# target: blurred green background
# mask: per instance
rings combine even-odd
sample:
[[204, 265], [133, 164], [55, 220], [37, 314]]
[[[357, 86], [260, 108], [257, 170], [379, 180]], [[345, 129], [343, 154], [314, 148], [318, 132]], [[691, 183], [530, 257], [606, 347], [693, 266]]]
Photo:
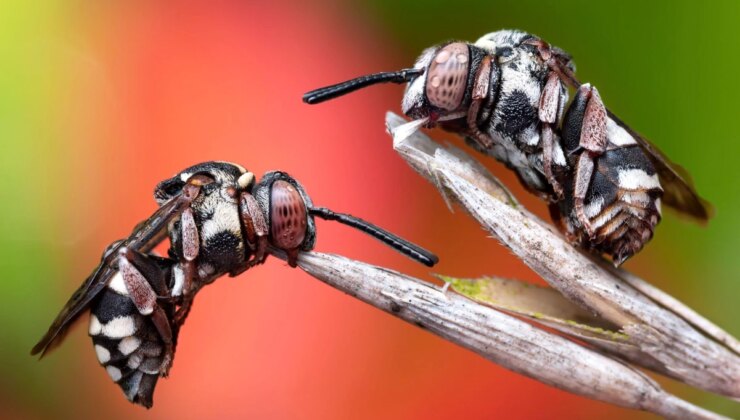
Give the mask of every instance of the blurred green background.
[[[740, 67], [740, 2], [638, 1], [440, 1], [383, 0], [355, 2], [277, 2], [264, 26], [302, 24], [297, 32], [322, 34], [329, 39], [363, 40], [348, 61], [343, 77], [409, 65], [423, 48], [447, 39], [475, 40], [485, 33], [504, 28], [515, 28], [534, 33], [573, 54], [580, 79], [595, 84], [609, 107], [693, 174], [698, 191], [716, 206], [717, 216], [704, 228], [686, 223], [667, 210], [651, 244], [627, 266], [735, 335], [740, 337], [740, 182], [736, 161], [740, 155], [739, 112], [740, 84], [736, 73]], [[84, 393], [99, 392], [114, 404], [126, 405], [111, 385], [99, 391], [88, 384], [90, 376], [108, 382], [92, 359], [92, 350], [79, 329], [54, 362], [37, 363], [27, 353], [106, 242], [119, 236], [141, 215], [151, 210], [148, 193], [162, 171], [168, 174], [179, 167], [167, 165], [137, 186], [123, 186], [122, 193], [110, 192], [104, 170], [118, 161], [111, 138], [128, 141], [100, 112], [117, 113], [85, 98], [109, 95], [91, 95], [84, 86], [108, 87], [109, 80], [97, 80], [96, 64], [76, 55], [78, 50], [102, 51], [111, 40], [93, 38], [113, 21], [117, 36], [124, 37], [141, 29], [127, 26], [145, 6], [135, 2], [101, 16], [98, 6], [90, 1], [40, 2], [3, 1], [0, 5], [0, 196], [0, 400], [0, 418], [72, 416], [79, 410], [90, 415], [92, 408], [84, 408]], [[250, 40], [259, 43], [297, 78], [303, 74], [302, 67], [313, 68], [313, 76], [281, 92], [296, 103], [295, 115], [320, 112], [298, 107], [297, 99], [304, 90], [335, 81], [315, 70], [343, 59], [315, 44], [313, 48], [327, 54], [321, 61], [296, 63], [281, 56], [274, 33]], [[739, 404], [663, 380], [668, 389], [693, 402], [726, 415], [740, 416]], [[368, 124], [380, 124], [383, 106], [397, 110], [401, 92], [396, 86], [374, 100], [379, 106], [355, 118], [368, 118]], [[511, 264], [484, 262], [466, 272], [450, 263], [439, 270], [452, 275], [503, 274]], [[432, 190], [419, 191], [419, 202], [436, 208], [429, 212], [447, 212]], [[513, 183], [512, 190], [539, 214], [546, 214], [542, 205]], [[410, 237], [433, 240], [436, 233], [426, 228], [433, 220], [420, 215], [422, 233]], [[439, 253], [462, 263], [466, 249], [458, 245]], [[110, 207], [127, 213], [121, 227], [109, 227], [119, 215], [102, 213]], [[338, 104], [346, 113], [375, 93]], [[124, 73], [129, 50], [121, 49], [121, 63], [111, 58], [112, 67]], [[492, 160], [486, 164], [507, 181], [515, 179]], [[360, 62], [365, 53], [384, 56], [383, 64]], [[135, 211], [115, 205], [132, 196], [138, 197]], [[423, 350], [419, 340], [407, 356], [411, 361]], [[154, 142], [154, 138], [133, 130], [139, 143]], [[427, 385], [444, 391], [445, 383], [426, 378]], [[483, 236], [474, 224], [467, 224], [466, 233]], [[353, 138], [345, 147], [361, 149], [362, 141]], [[139, 159], [140, 150], [132, 150], [124, 158]], [[391, 190], [412, 180], [385, 184]], [[138, 64], [146, 74], [150, 56]], [[328, 159], [326, 173], [339, 172]], [[401, 413], [416, 414], [417, 406], [411, 405]], [[367, 136], [383, 138], [382, 127]], [[100, 230], [100, 239], [90, 240], [92, 230]], [[108, 191], [104, 201], [95, 202], [101, 191]], [[72, 230], [90, 221], [88, 231]], [[592, 415], [598, 411], [582, 411], [573, 417]], [[447, 133], [435, 132], [434, 137], [452, 139]], [[417, 385], [409, 374], [407, 389]], [[93, 186], [86, 179], [100, 173]], [[203, 11], [217, 9], [204, 2]], [[309, 357], [296, 363], [312, 365]], [[524, 394], [523, 404], [536, 396]], [[290, 397], [274, 404], [291, 404]], [[411, 400], [424, 406], [424, 397]], [[73, 350], [86, 349], [78, 358]], [[95, 136], [86, 129], [96, 125]], [[82, 380], [73, 375], [84, 370]], [[387, 353], [402, 352], [393, 346]], [[262, 81], [269, 88], [275, 80]], [[146, 165], [132, 167], [134, 173]]]

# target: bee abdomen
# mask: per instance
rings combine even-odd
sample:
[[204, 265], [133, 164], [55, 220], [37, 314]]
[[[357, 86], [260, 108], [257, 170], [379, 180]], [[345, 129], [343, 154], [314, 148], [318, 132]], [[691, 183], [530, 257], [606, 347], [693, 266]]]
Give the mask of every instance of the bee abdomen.
[[120, 386], [129, 401], [151, 408], [153, 402], [152, 397], [156, 383], [160, 375], [164, 354], [164, 344], [150, 318], [139, 313], [128, 295], [119, 272], [111, 280], [107, 287], [100, 295], [91, 310], [89, 334], [92, 338], [97, 358], [112, 380]]
[[641, 250], [653, 236], [654, 229], [661, 218], [661, 199], [663, 191], [657, 174], [650, 160], [638, 146], [632, 146], [607, 150], [596, 162], [593, 178], [586, 197], [584, 212], [589, 221], [592, 232], [590, 237], [578, 221], [574, 210], [569, 208], [570, 222], [579, 231], [583, 242], [602, 252], [610, 254], [616, 266]]
[[591, 220], [592, 226], [595, 230], [595, 236], [594, 243], [596, 248], [611, 255], [614, 262], [618, 265], [641, 250], [646, 243], [653, 237], [654, 228], [660, 220], [659, 199], [653, 199], [647, 193], [622, 191], [619, 200], [596, 216]]

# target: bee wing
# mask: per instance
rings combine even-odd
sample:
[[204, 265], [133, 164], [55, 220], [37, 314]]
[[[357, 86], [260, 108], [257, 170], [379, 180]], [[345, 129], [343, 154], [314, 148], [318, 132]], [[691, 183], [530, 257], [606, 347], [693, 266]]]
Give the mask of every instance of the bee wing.
[[[663, 203], [692, 218], [701, 223], [708, 221], [714, 214], [713, 206], [707, 201], [701, 198], [696, 191], [690, 175], [683, 167], [674, 163], [667, 157], [654, 145], [627, 125], [612, 112], [607, 109], [608, 116], [628, 132], [648, 155], [655, 166], [664, 190]], [[570, 57], [560, 50], [553, 50], [555, 61], [551, 64], [565, 83], [575, 89], [579, 88], [581, 84], [573, 72]]]
[[46, 333], [31, 351], [31, 355], [41, 354], [41, 358], [49, 351], [61, 343], [69, 327], [90, 304], [94, 297], [101, 292], [116, 272], [112, 265], [116, 258], [118, 249], [125, 246], [131, 249], [146, 253], [152, 249], [166, 237], [169, 222], [180, 215], [190, 204], [197, 195], [198, 186], [194, 193], [180, 193], [165, 203], [150, 217], [136, 226], [129, 237], [121, 241], [106, 252], [98, 266], [79, 288], [75, 291], [54, 321]]
[[607, 109], [608, 116], [628, 132], [648, 155], [655, 166], [664, 190], [663, 203], [694, 219], [699, 222], [706, 222], [714, 215], [714, 208], [709, 202], [700, 197], [696, 191], [689, 173], [681, 166], [674, 163], [667, 157], [654, 145], [633, 130]]

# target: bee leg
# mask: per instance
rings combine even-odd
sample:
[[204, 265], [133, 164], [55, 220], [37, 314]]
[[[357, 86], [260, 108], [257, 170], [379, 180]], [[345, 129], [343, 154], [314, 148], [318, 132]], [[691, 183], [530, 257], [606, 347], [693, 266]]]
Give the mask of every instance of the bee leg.
[[594, 157], [590, 156], [590, 152], [583, 152], [579, 158], [576, 170], [574, 190], [574, 206], [576, 213], [578, 219], [583, 226], [589, 237], [593, 237], [595, 233], [589, 219], [585, 213], [585, 198], [592, 179], [594, 167]]
[[[193, 300], [194, 294], [184, 295], [179, 307], [175, 313], [173, 320], [173, 325], [176, 325], [178, 329], [183, 325], [192, 307]], [[187, 270], [184, 268], [179, 269], [183, 272]]]
[[577, 88], [581, 85], [574, 73], [575, 68], [571, 56], [564, 51], [556, 47], [551, 46], [546, 42], [538, 38], [534, 38], [523, 42], [535, 46], [541, 59], [546, 63], [551, 70], [557, 73], [560, 79], [570, 86]]
[[178, 308], [173, 318], [173, 324], [178, 326], [178, 328], [183, 325], [191, 309], [194, 295], [196, 290], [192, 289], [193, 280], [196, 275], [196, 266], [194, 261], [181, 261], [175, 269], [176, 283], [181, 282], [182, 286], [181, 293], [182, 299]]
[[[574, 99], [573, 104], [581, 104], [585, 103], [585, 107], [581, 106], [574, 113], [570, 112], [564, 123], [563, 134], [569, 136], [578, 135], [578, 147], [581, 151], [576, 166], [574, 192], [574, 204], [577, 217], [590, 237], [593, 237], [595, 233], [585, 212], [585, 199], [591, 182], [594, 169], [594, 161], [606, 151], [607, 143], [607, 130], [606, 126], [607, 118], [606, 110], [597, 89], [588, 84], [580, 86]], [[578, 112], [583, 108], [583, 113]]]
[[[118, 267], [123, 279], [125, 287], [131, 300], [138, 311], [142, 315], [150, 317], [165, 346], [165, 352], [161, 367], [161, 375], [166, 376], [171, 366], [174, 349], [172, 328], [167, 315], [164, 310], [157, 302], [157, 294], [149, 281], [141, 271], [147, 272], [151, 275], [154, 271], [150, 265], [146, 263], [146, 258], [142, 255], [136, 255], [136, 252], [125, 247], [119, 250]], [[155, 283], [164, 282], [163, 278], [157, 281], [156, 276], [151, 276], [155, 278]], [[132, 261], [139, 263], [142, 271], [135, 265]]]
[[268, 244], [268, 236], [269, 230], [261, 209], [255, 198], [249, 192], [242, 192], [239, 207], [247, 245], [252, 253], [252, 258], [244, 262], [244, 264], [231, 272], [230, 276], [236, 276], [250, 268], [264, 262], [266, 258], [266, 252]]
[[195, 272], [195, 265], [194, 261], [197, 257], [199, 252], [200, 244], [198, 229], [194, 219], [192, 208], [188, 208], [183, 211], [180, 219], [182, 242], [182, 249], [183, 257], [186, 263], [183, 267], [185, 271], [185, 281], [183, 285], [182, 294], [186, 296], [190, 295], [192, 287], [192, 283]]
[[193, 298], [195, 291], [193, 287], [193, 282], [197, 275], [197, 269], [195, 261], [199, 253], [200, 247], [200, 240], [197, 226], [194, 217], [192, 208], [188, 208], [183, 211], [180, 221], [181, 231], [183, 260], [178, 263], [175, 274], [182, 277], [176, 279], [176, 285], [178, 280], [181, 281], [182, 286], [180, 294], [183, 296], [182, 304], [175, 314], [174, 319], [174, 324], [180, 327], [184, 322], [191, 308]]
[[476, 141], [482, 150], [490, 149], [493, 145], [493, 141], [491, 137], [481, 131], [478, 127], [478, 117], [480, 108], [483, 102], [489, 94], [489, 88], [491, 80], [491, 56], [486, 56], [481, 62], [479, 69], [475, 77], [470, 107], [468, 108], [467, 119], [467, 123], [469, 130], [469, 134], [472, 139]]
[[[543, 155], [543, 170], [546, 178], [552, 187], [558, 200], [563, 199], [563, 188], [556, 179], [553, 172], [554, 158], [555, 137], [554, 128], [561, 116], [564, 104], [564, 88], [556, 72], [550, 72], [546, 84], [540, 97], [540, 104], [538, 114], [541, 127], [541, 144]], [[563, 158], [563, 164], [566, 164]]]
[[583, 116], [579, 144], [580, 147], [593, 153], [599, 155], [603, 154], [606, 149], [608, 140], [607, 135], [607, 116], [606, 109], [600, 97], [598, 90], [589, 84], [584, 84], [577, 90], [577, 96], [581, 95], [587, 97], [587, 102]]

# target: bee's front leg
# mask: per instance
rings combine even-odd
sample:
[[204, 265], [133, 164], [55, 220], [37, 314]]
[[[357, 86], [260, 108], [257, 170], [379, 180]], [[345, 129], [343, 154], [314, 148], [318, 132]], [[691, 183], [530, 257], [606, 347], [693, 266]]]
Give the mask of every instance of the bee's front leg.
[[[541, 142], [544, 174], [553, 189], [558, 200], [562, 199], [564, 193], [563, 188], [554, 176], [553, 166], [555, 163], [556, 147], [562, 156], [562, 151], [559, 146], [555, 144], [555, 134], [554, 130], [560, 118], [563, 109], [565, 90], [559, 77], [556, 72], [550, 72], [545, 86], [540, 97], [540, 101], [538, 115], [541, 127]], [[564, 155], [561, 164], [566, 165]]]
[[494, 142], [488, 134], [482, 132], [478, 126], [478, 116], [484, 100], [489, 96], [492, 74], [492, 65], [493, 65], [491, 56], [485, 56], [482, 61], [478, 72], [475, 77], [470, 108], [469, 106], [466, 120], [469, 131], [469, 135], [478, 145], [483, 150], [488, 150], [492, 147]]
[[241, 221], [246, 236], [245, 241], [253, 256], [239, 267], [230, 272], [230, 276], [236, 276], [250, 268], [264, 262], [267, 256], [266, 252], [269, 238], [269, 230], [268, 225], [263, 215], [261, 208], [255, 198], [248, 191], [241, 194], [239, 205]]

